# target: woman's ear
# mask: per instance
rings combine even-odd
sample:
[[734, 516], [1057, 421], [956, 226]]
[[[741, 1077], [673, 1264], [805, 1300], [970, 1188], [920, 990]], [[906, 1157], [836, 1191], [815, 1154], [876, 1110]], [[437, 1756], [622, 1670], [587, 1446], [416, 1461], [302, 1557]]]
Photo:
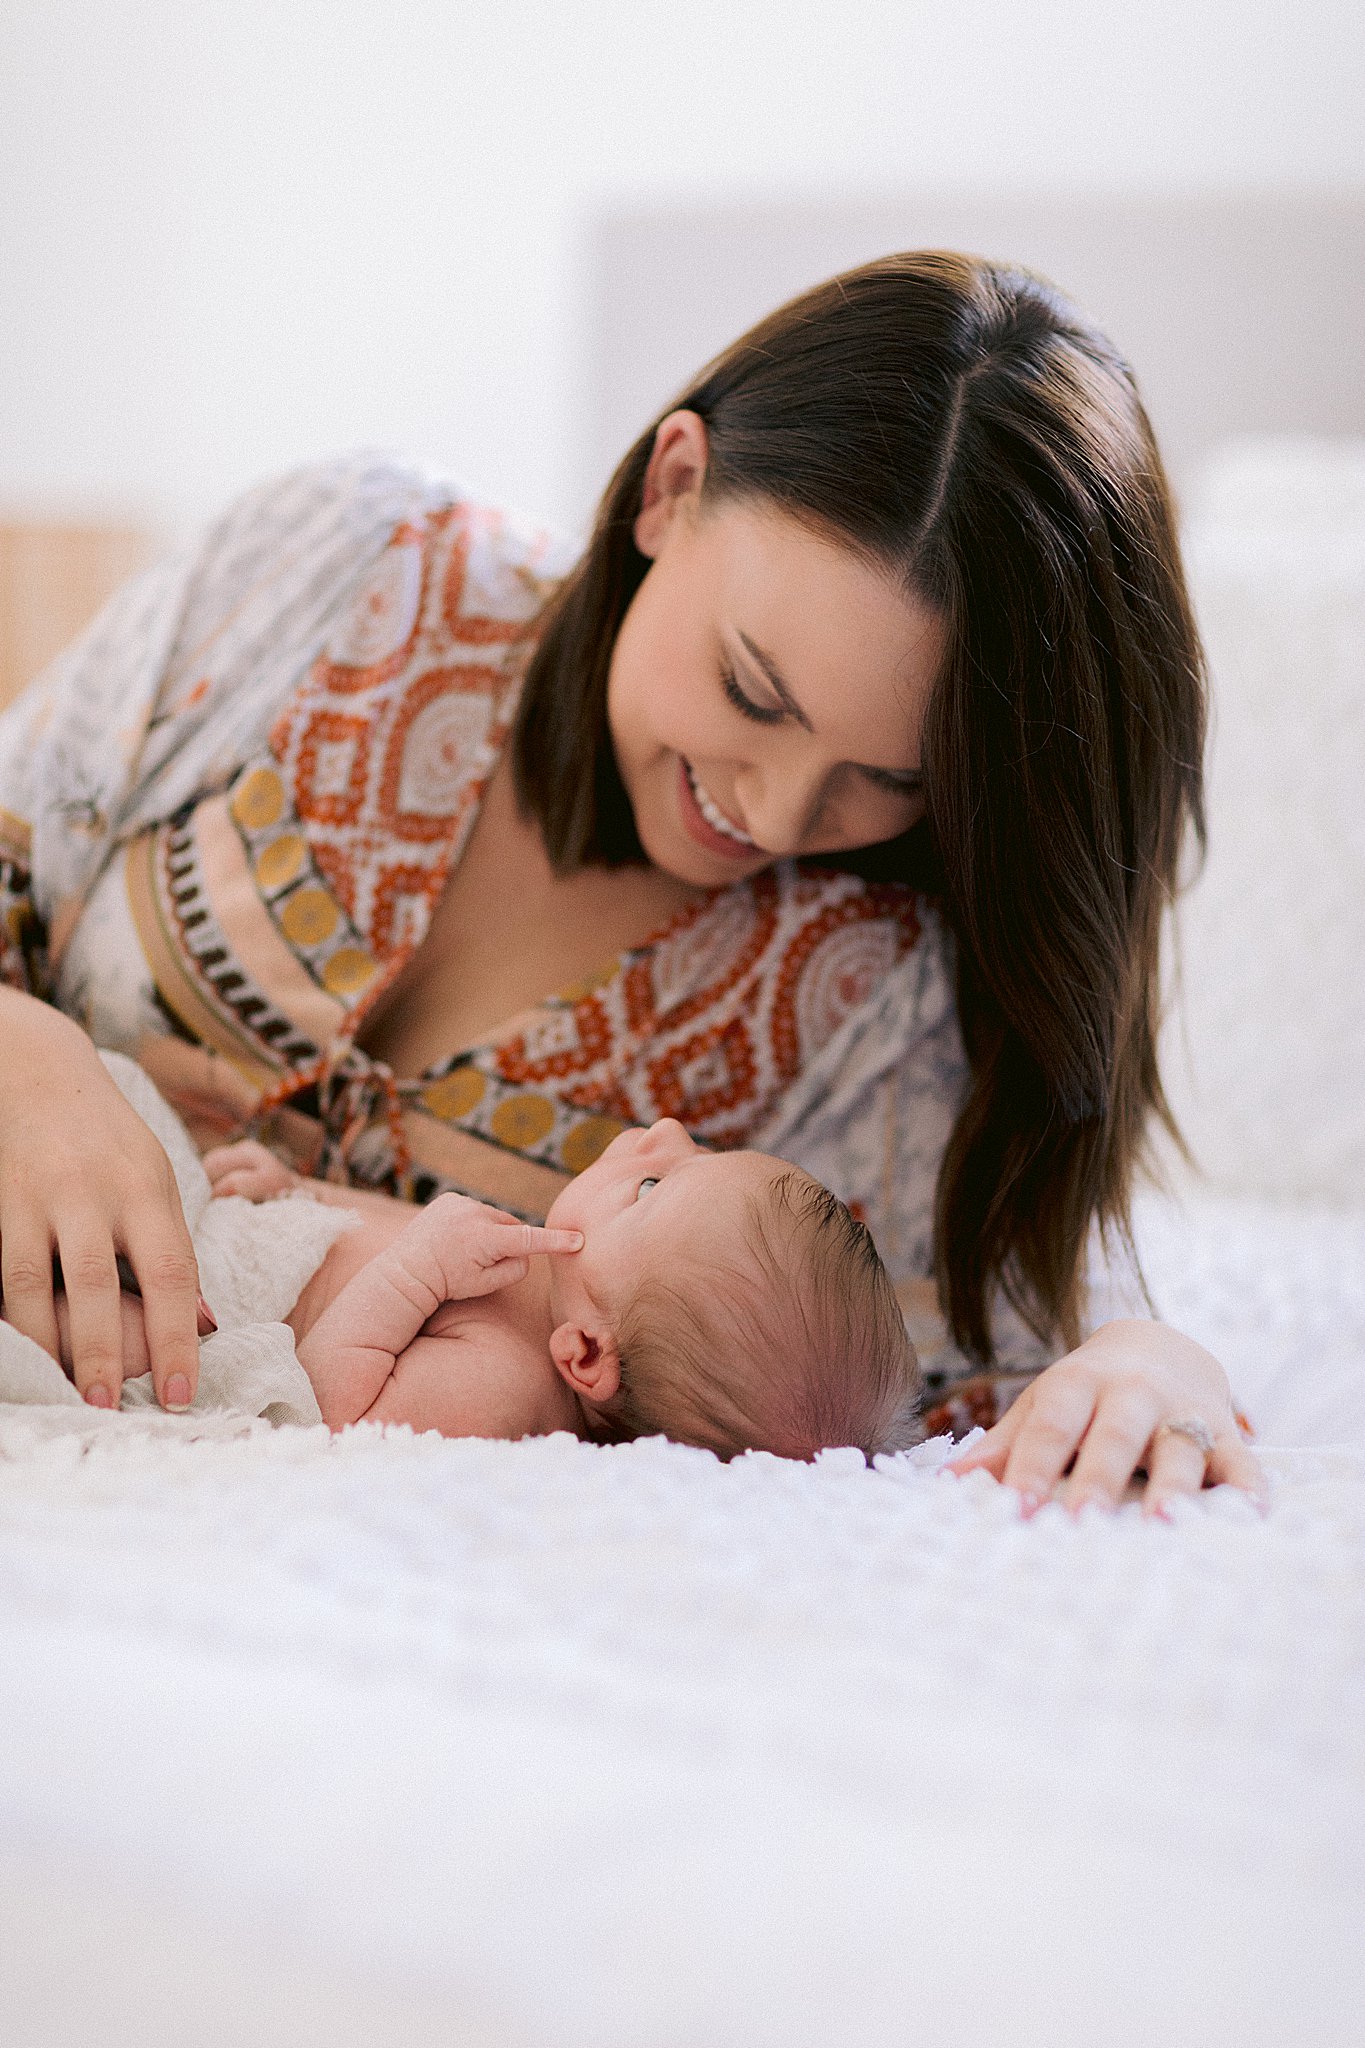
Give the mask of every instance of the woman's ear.
[[686, 410], [670, 413], [658, 427], [643, 486], [641, 509], [634, 524], [634, 539], [638, 550], [649, 558], [656, 557], [668, 530], [680, 509], [699, 500], [709, 457], [709, 441], [705, 424], [698, 414]]
[[557, 1370], [574, 1393], [595, 1406], [602, 1407], [613, 1399], [620, 1387], [620, 1358], [613, 1338], [606, 1330], [590, 1331], [579, 1325], [564, 1322], [554, 1330], [550, 1338], [550, 1353]]

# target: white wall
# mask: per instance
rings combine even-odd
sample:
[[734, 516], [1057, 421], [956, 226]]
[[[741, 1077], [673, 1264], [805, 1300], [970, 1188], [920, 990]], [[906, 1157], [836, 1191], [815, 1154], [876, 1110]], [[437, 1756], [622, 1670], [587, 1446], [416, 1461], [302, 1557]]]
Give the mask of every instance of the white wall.
[[1365, 39], [1358, 0], [934, 0], [852, 7], [810, 0], [571, 0], [562, 5], [520, 0], [326, 0], [4, 0], [0, 7], [0, 503], [52, 509], [131, 507], [169, 524], [202, 516], [242, 481], [309, 453], [362, 442], [395, 444], [454, 468], [495, 496], [572, 524], [584, 513], [574, 414], [583, 373], [576, 254], [594, 209], [656, 196], [815, 193], [913, 183], [1089, 188], [1365, 186]]

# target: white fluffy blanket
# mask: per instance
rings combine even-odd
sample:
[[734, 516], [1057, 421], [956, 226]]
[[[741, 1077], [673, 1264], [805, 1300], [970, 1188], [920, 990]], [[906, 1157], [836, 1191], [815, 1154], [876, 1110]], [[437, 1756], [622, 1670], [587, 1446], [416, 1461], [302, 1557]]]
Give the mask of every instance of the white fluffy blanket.
[[941, 1444], [868, 1471], [848, 1452], [806, 1467], [755, 1456], [732, 1465], [657, 1441], [603, 1450], [560, 1437], [512, 1445], [191, 1416], [118, 1415], [51, 1432], [44, 1408], [0, 1409], [0, 2036], [17, 2048], [461, 2042], [481, 2048], [803, 2048], [803, 2044], [1211, 2044], [1358, 2043], [1365, 1997], [1365, 1233], [1361, 1219], [1223, 1205], [1143, 1220], [1160, 1304], [1221, 1345], [1263, 1433], [1293, 1447], [1268, 1454], [1276, 1501], [1264, 1520], [1236, 1496], [1208, 1495], [1169, 1526], [1051, 1509], [1024, 1524], [1010, 1494], [937, 1476]]

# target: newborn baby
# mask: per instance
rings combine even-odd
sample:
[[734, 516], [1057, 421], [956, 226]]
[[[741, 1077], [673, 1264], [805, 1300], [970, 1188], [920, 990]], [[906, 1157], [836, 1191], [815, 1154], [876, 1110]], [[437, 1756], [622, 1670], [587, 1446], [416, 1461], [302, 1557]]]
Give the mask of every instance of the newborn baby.
[[[753, 1152], [705, 1153], [672, 1120], [623, 1133], [559, 1195], [543, 1229], [450, 1194], [417, 1211], [364, 1192], [302, 1181], [262, 1146], [248, 1141], [196, 1158], [183, 1125], [132, 1061], [104, 1054], [112, 1076], [168, 1150], [200, 1261], [204, 1288], [225, 1326], [202, 1346], [199, 1407], [288, 1420], [324, 1419], [334, 1429], [365, 1417], [458, 1435], [515, 1437], [564, 1430], [603, 1440], [659, 1433], [727, 1455], [752, 1447], [804, 1458], [823, 1446], [856, 1445], [868, 1455], [912, 1442], [919, 1368], [889, 1281], [867, 1233], [829, 1191], [785, 1163]], [[125, 1408], [153, 1402], [139, 1299], [124, 1294]], [[21, 1389], [0, 1369], [0, 1398], [53, 1400], [67, 1384], [39, 1348], [22, 1339]], [[64, 1301], [58, 1303], [62, 1351], [70, 1364]]]
[[[750, 1447], [806, 1458], [825, 1445], [855, 1445], [868, 1455], [912, 1441], [918, 1368], [892, 1288], [867, 1232], [832, 1194], [798, 1170], [763, 1154], [703, 1152], [676, 1121], [625, 1131], [557, 1197], [542, 1231], [457, 1195], [443, 1195], [409, 1218], [390, 1205], [370, 1205], [359, 1224], [337, 1240], [287, 1316], [325, 1421], [335, 1429], [364, 1417], [457, 1435], [511, 1437], [565, 1430], [600, 1440], [658, 1433], [729, 1456]], [[306, 1185], [262, 1146], [249, 1142], [212, 1151], [203, 1162], [216, 1193], [266, 1200]], [[345, 1205], [357, 1198], [338, 1188], [316, 1188], [323, 1199]]]

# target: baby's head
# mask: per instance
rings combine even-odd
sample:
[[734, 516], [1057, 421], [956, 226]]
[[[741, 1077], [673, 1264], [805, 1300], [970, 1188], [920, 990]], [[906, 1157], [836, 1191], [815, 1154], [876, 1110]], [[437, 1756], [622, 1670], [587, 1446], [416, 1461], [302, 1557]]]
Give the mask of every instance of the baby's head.
[[615, 1437], [659, 1433], [730, 1456], [749, 1447], [805, 1459], [824, 1446], [854, 1445], [869, 1455], [913, 1442], [918, 1367], [889, 1278], [866, 1231], [831, 1193], [796, 1168], [757, 1152], [707, 1153], [695, 1145], [679, 1123], [670, 1120], [622, 1134], [557, 1199], [546, 1221], [584, 1232], [582, 1252], [551, 1262], [552, 1356], [595, 1432]]

